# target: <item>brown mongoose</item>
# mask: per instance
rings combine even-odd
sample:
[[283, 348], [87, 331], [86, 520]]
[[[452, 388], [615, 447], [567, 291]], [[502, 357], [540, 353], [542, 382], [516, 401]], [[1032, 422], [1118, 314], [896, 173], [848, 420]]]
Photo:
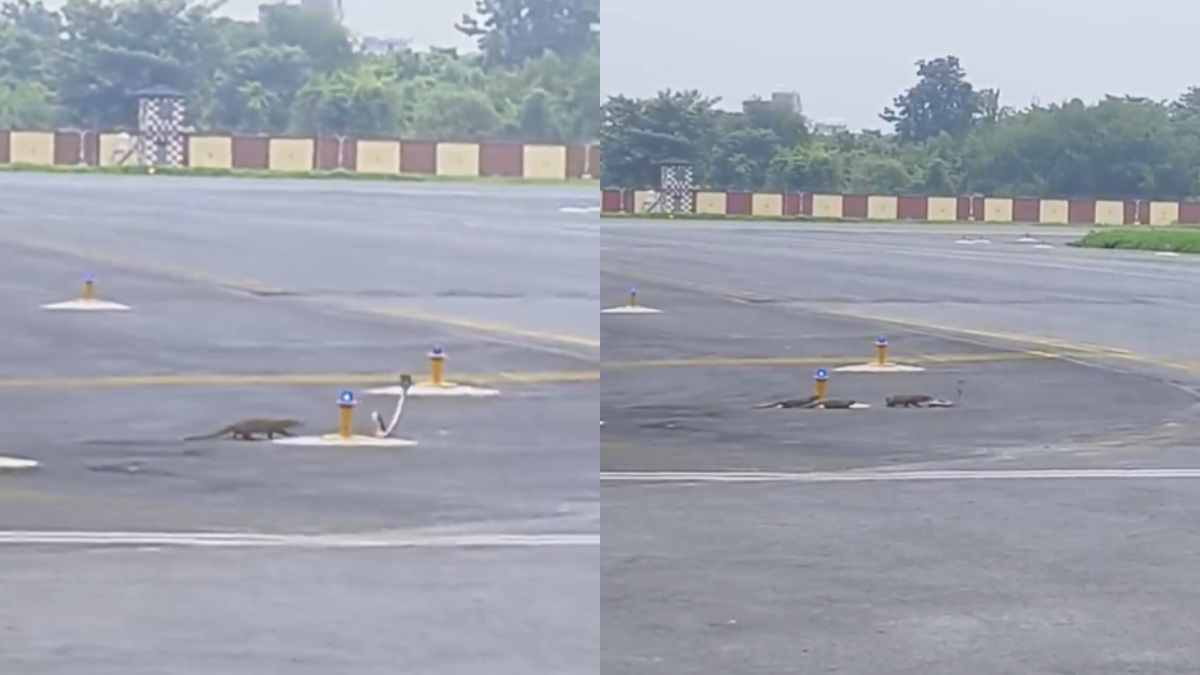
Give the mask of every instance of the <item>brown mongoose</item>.
[[302, 425], [299, 421], [287, 419], [249, 419], [240, 421], [211, 434], [185, 438], [184, 441], [209, 440], [229, 435], [236, 440], [255, 440], [255, 434], [263, 434], [269, 439], [274, 439], [275, 435], [290, 436], [289, 430], [294, 427]]

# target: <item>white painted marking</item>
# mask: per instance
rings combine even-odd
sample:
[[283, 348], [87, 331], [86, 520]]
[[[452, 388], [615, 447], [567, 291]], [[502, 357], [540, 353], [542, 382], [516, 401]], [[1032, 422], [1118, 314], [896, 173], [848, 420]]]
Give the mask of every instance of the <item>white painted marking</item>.
[[965, 470], [885, 471], [811, 472], [806, 473], [770, 472], [601, 472], [601, 481], [614, 482], [720, 483], [836, 483], [1001, 480], [1124, 479], [1200, 479], [1200, 469], [1016, 469], [1012, 470]]
[[1038, 244], [1037, 244], [1032, 248], [1039, 249], [1052, 249], [1055, 247], [1052, 245], [1041, 243]]
[[1027, 235], [1017, 239], [1017, 243], [1031, 243], [1033, 244], [1040, 243], [1039, 239]]
[[11, 471], [30, 470], [38, 467], [39, 463], [33, 460], [0, 456], [0, 472]]
[[581, 214], [599, 213], [601, 209], [599, 206], [578, 207], [568, 206], [564, 206], [559, 209], [560, 213]]
[[123, 312], [130, 311], [131, 307], [118, 303], [99, 300], [88, 300], [83, 298], [74, 300], [52, 304], [42, 305], [42, 309], [52, 311], [110, 311]]
[[251, 533], [34, 531], [0, 531], [0, 545], [92, 545], [143, 547], [255, 548], [307, 548], [330, 549], [379, 548], [437, 548], [595, 546], [599, 544], [599, 534], [514, 534], [492, 533], [451, 535], [379, 533], [345, 534], [273, 534]]
[[608, 308], [601, 311], [604, 314], [661, 314], [662, 310], [642, 306], [625, 306]]
[[875, 363], [869, 363], [865, 364], [852, 365], [835, 368], [835, 372], [862, 373], [903, 373], [924, 372], [924, 368], [920, 367], [889, 363], [882, 365]]
[[[415, 385], [407, 391], [407, 397], [471, 397], [476, 398], [495, 397], [501, 393], [497, 390], [450, 383], [445, 386], [421, 385]], [[367, 394], [378, 395], [399, 396], [405, 393], [400, 386], [391, 386], [367, 390]]]
[[1169, 251], [1160, 251], [1155, 253], [1156, 256], [1167, 257], [1178, 257], [1181, 255], [1177, 252]]
[[409, 447], [416, 446], [417, 442], [412, 440], [355, 435], [347, 439], [335, 434], [330, 434], [321, 436], [305, 436], [275, 439], [273, 443], [281, 445], [298, 446], [341, 447]]

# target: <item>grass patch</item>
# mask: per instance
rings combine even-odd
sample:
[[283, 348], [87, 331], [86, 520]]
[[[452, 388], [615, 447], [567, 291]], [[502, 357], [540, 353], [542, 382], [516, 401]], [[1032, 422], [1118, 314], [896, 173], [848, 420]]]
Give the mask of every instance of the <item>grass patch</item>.
[[[573, 179], [560, 181], [503, 177], [457, 177], [420, 174], [376, 174], [355, 172], [344, 170], [320, 171], [280, 171], [210, 168], [181, 168], [163, 167], [156, 170], [155, 175], [195, 177], [233, 177], [251, 179], [351, 180], [356, 181], [422, 182], [460, 183], [464, 182], [506, 185], [539, 186], [598, 186], [598, 180]], [[148, 175], [148, 168], [139, 166], [119, 166], [99, 167], [87, 165], [35, 165], [19, 164], [0, 164], [0, 172], [26, 172], [60, 174], [139, 175]]]
[[1115, 228], [1091, 232], [1077, 242], [1072, 242], [1073, 246], [1089, 248], [1120, 249], [1175, 252], [1180, 253], [1200, 253], [1200, 229], [1159, 229], [1137, 228]]

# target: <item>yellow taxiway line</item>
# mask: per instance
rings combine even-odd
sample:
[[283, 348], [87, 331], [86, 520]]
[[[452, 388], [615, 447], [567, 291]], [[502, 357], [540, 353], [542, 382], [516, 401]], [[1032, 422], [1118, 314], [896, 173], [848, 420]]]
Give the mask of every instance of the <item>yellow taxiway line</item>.
[[[241, 374], [194, 373], [184, 374], [64, 377], [0, 378], [0, 390], [21, 389], [63, 389], [122, 388], [164, 386], [169, 387], [219, 387], [324, 385], [339, 386], [383, 385], [395, 383], [398, 376], [385, 374], [336, 373]], [[578, 371], [506, 372], [483, 374], [456, 374], [455, 380], [475, 384], [541, 384], [597, 382], [601, 378], [598, 370]]]
[[[820, 366], [863, 362], [869, 358], [860, 354], [856, 356], [788, 357], [738, 357], [708, 356], [692, 358], [631, 361], [602, 362], [602, 370], [618, 370], [650, 368], [698, 367]], [[1012, 352], [977, 353], [973, 354], [916, 354], [899, 357], [897, 362], [937, 364], [978, 363], [1029, 360], [1052, 359], [1059, 357], [1055, 354], [1044, 351], [1017, 351]]]

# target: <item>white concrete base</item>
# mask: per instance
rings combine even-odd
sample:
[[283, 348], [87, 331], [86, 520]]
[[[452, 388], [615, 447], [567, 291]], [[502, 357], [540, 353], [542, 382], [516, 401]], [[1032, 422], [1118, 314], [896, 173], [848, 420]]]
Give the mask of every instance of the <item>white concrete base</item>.
[[641, 306], [628, 306], [614, 307], [601, 310], [601, 314], [627, 314], [631, 315], [638, 314], [661, 314], [662, 310]]
[[38, 467], [39, 463], [33, 460], [7, 457], [0, 456], [0, 472], [16, 471], [33, 469]]
[[[418, 384], [411, 387], [407, 393], [407, 397], [464, 397], [479, 398], [494, 397], [500, 394], [498, 390], [451, 383], [447, 383], [441, 387], [430, 384]], [[404, 394], [403, 389], [398, 385], [367, 390], [367, 394], [375, 395], [398, 396]]]
[[1022, 237], [1017, 239], [1017, 243], [1026, 243], [1035, 244], [1040, 243], [1040, 240], [1036, 238], [1027, 236]]
[[41, 309], [52, 311], [112, 311], [121, 312], [130, 311], [131, 307], [118, 303], [100, 300], [90, 300], [81, 298], [69, 301], [51, 304], [43, 305]]
[[341, 447], [409, 447], [416, 446], [417, 442], [412, 440], [389, 438], [382, 438], [370, 436], [354, 435], [349, 438], [344, 438], [337, 434], [328, 434], [320, 436], [305, 436], [277, 439], [272, 442], [279, 445], [302, 446]]
[[1181, 255], [1177, 252], [1169, 251], [1160, 251], [1155, 253], [1156, 256], [1167, 257], [1178, 257]]
[[1033, 248], [1038, 249], [1052, 249], [1055, 247], [1052, 245], [1040, 243], [1035, 245], [1034, 244]]
[[883, 365], [876, 363], [869, 363], [865, 364], [852, 365], [835, 368], [835, 372], [862, 373], [904, 373], [923, 372], [925, 369], [921, 367], [904, 365], [893, 363], [887, 363]]
[[987, 239], [972, 239], [964, 238], [956, 241], [956, 244], [963, 245], [991, 244], [991, 241]]

